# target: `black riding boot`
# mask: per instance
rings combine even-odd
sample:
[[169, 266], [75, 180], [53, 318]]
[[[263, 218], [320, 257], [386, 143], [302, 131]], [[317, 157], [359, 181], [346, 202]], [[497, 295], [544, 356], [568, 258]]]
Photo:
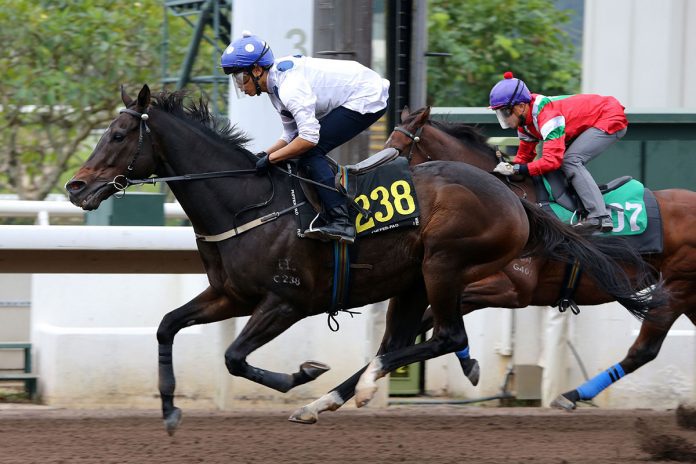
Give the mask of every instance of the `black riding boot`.
[[343, 241], [352, 244], [355, 239], [356, 230], [353, 222], [351, 221], [347, 205], [343, 204], [335, 207], [327, 212], [328, 222], [326, 225], [316, 228], [305, 230], [304, 235], [308, 237], [319, 239], [324, 241], [337, 240]]

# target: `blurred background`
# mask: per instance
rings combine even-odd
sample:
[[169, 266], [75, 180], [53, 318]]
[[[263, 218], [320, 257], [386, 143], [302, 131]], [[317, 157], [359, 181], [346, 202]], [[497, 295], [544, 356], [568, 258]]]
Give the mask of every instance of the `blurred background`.
[[[219, 66], [220, 55], [229, 42], [248, 29], [268, 41], [276, 57], [298, 53], [317, 57], [357, 60], [391, 80], [389, 111], [375, 126], [331, 155], [345, 164], [365, 158], [381, 148], [404, 106], [414, 109], [431, 104], [434, 118], [472, 123], [500, 143], [514, 134], [500, 129], [493, 113], [485, 109], [490, 89], [509, 69], [535, 92], [554, 95], [582, 92], [616, 96], [626, 107], [631, 125], [627, 137], [589, 166], [598, 183], [629, 174], [651, 188], [696, 188], [696, 88], [691, 83], [696, 70], [696, 4], [687, 0], [403, 0], [177, 0], [118, 3], [98, 0], [0, 0], [0, 36], [4, 45], [0, 60], [0, 222], [5, 232], [0, 257], [0, 374], [24, 373], [35, 382], [0, 382], [1, 398], [73, 407], [158, 406], [155, 331], [162, 316], [206, 288], [192, 237], [177, 238], [171, 248], [149, 257], [129, 270], [103, 256], [113, 236], [101, 231], [102, 246], [85, 249], [85, 229], [69, 229], [75, 238], [66, 243], [49, 235], [60, 227], [111, 227], [117, 236], [123, 227], [187, 228], [188, 223], [166, 187], [144, 187], [87, 215], [65, 202], [62, 185], [83, 162], [120, 107], [119, 85], [133, 95], [146, 83], [154, 90], [186, 89], [194, 100], [203, 99], [215, 114], [228, 118], [252, 136], [249, 148], [256, 152], [276, 140], [282, 126], [266, 97], [238, 99]], [[621, 360], [640, 327], [619, 305], [609, 304], [558, 317], [552, 308], [482, 310], [466, 317], [473, 356], [481, 361], [482, 380], [476, 389], [467, 383], [454, 356], [447, 356], [396, 372], [383, 390], [382, 405], [405, 399], [466, 403], [511, 398], [540, 405]], [[362, 366], [377, 350], [384, 313], [384, 305], [372, 305], [355, 318], [341, 317], [339, 333], [329, 331], [322, 316], [301, 322], [249, 359], [261, 367], [285, 371], [309, 358], [318, 358], [335, 368], [320, 379], [283, 395], [228, 375], [223, 362], [223, 351], [244, 325], [243, 319], [185, 329], [175, 343], [176, 369], [183, 406], [229, 408], [241, 402], [290, 402], [317, 397]], [[602, 393], [595, 402], [610, 407], [671, 407], [684, 400], [696, 400], [695, 335], [693, 325], [683, 318], [672, 329], [657, 360]], [[16, 234], [37, 239], [14, 244]], [[68, 253], [55, 255], [54, 245]]]

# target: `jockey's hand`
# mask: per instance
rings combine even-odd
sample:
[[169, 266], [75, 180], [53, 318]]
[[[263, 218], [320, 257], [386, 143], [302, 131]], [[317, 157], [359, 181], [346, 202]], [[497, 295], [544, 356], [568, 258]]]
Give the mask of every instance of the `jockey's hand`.
[[495, 172], [506, 176], [510, 176], [514, 174], [515, 174], [514, 166], [511, 164], [507, 162], [501, 162], [494, 168], [493, 172]]
[[256, 163], [256, 175], [260, 176], [265, 175], [268, 171], [270, 167], [269, 154], [265, 154], [260, 157]]
[[254, 155], [258, 158], [261, 158], [265, 156], [268, 156], [268, 153], [266, 151], [262, 151], [257, 153]]

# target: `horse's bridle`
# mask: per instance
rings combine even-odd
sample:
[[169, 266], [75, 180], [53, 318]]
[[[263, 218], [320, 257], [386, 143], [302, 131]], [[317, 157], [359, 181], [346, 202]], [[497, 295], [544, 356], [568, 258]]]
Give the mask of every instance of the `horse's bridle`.
[[118, 111], [121, 113], [126, 113], [132, 116], [137, 118], [140, 122], [139, 127], [139, 132], [138, 147], [129, 164], [127, 168], [128, 172], [132, 172], [135, 164], [141, 152], [144, 139], [144, 132], [149, 134], [151, 131], [147, 124], [147, 120], [150, 118], [147, 112], [140, 113], [131, 109], [125, 108]]
[[[127, 174], [133, 172], [135, 164], [142, 151], [144, 139], [144, 133], [149, 134], [151, 131], [147, 124], [149, 117], [146, 111], [140, 113], [134, 110], [127, 108], [123, 108], [118, 112], [128, 114], [138, 119], [139, 121], [139, 136], [137, 149], [127, 167]], [[110, 182], [118, 191], [124, 194], [128, 186], [132, 184], [126, 174], [119, 174]]]
[[[412, 158], [414, 149], [417, 143], [419, 143], [421, 139], [421, 135], [424, 126], [419, 127], [414, 134], [407, 130], [401, 127], [394, 127], [394, 131], [403, 133], [410, 139], [413, 141], [408, 152], [406, 155], [406, 159], [410, 162]], [[425, 156], [427, 161], [431, 161], [431, 157], [427, 153], [423, 152]]]

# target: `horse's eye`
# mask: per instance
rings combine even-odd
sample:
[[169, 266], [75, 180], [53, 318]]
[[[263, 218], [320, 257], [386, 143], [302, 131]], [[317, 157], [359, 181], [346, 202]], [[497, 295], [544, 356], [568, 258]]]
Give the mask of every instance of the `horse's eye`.
[[124, 135], [121, 133], [116, 132], [113, 136], [113, 140], [119, 142], [124, 140]]

